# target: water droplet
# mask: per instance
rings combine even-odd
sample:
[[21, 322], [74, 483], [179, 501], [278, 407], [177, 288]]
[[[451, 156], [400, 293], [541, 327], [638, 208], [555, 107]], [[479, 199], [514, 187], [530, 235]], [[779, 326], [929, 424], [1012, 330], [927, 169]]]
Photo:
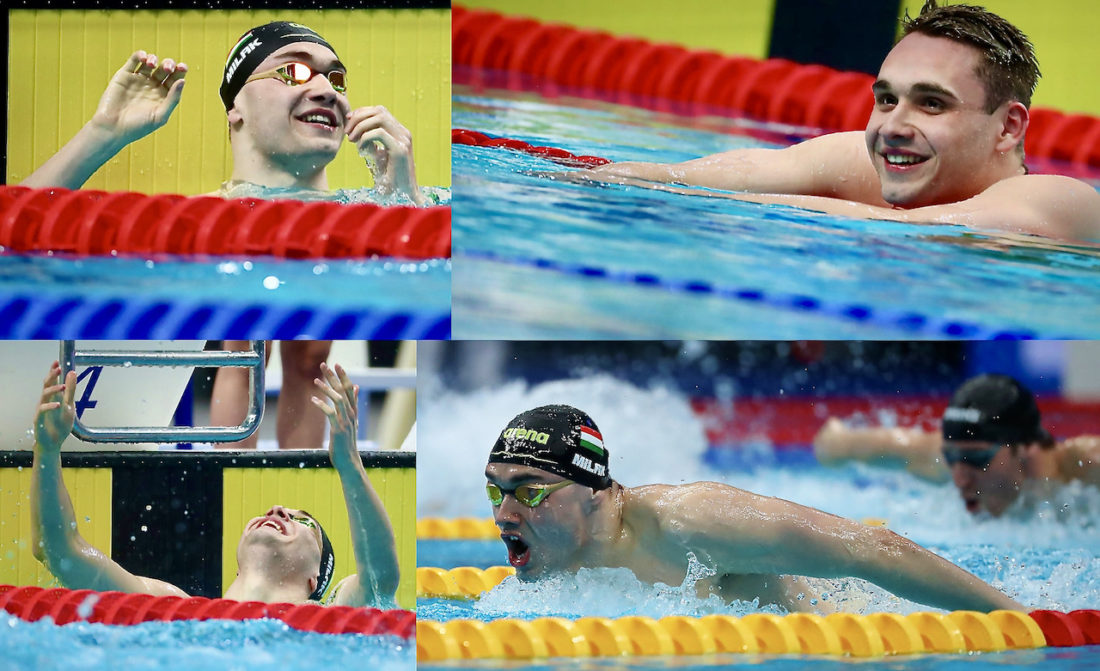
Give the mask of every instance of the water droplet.
[[147, 511], [151, 511], [152, 510], [152, 506], [148, 504], [147, 504], [145, 508]]
[[271, 275], [264, 278], [263, 285], [266, 289], [273, 290], [278, 288], [280, 284], [279, 279], [275, 276]]
[[142, 525], [139, 529], [143, 532], [147, 532], [148, 531], [148, 527], [146, 525]]

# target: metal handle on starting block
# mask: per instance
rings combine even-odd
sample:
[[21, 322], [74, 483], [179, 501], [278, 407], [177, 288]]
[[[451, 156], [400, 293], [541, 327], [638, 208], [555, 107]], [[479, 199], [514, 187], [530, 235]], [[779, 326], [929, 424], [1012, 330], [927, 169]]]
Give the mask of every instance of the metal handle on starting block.
[[191, 352], [167, 351], [77, 351], [75, 341], [61, 341], [59, 358], [62, 368], [62, 377], [79, 366], [141, 367], [248, 367], [250, 395], [247, 414], [241, 425], [234, 427], [90, 427], [83, 424], [79, 418], [75, 420], [72, 434], [83, 441], [98, 443], [236, 442], [250, 436], [259, 425], [264, 410], [265, 341], [250, 341], [251, 351], [228, 351]]

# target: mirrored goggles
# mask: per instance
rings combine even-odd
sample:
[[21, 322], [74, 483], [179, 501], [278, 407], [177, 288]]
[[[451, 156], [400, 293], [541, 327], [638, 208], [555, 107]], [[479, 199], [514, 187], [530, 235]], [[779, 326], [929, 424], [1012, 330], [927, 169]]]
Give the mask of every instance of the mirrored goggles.
[[984, 448], [963, 448], [951, 445], [943, 445], [942, 451], [946, 464], [951, 467], [960, 462], [978, 469], [986, 469], [1001, 449], [1002, 445], [994, 445]]
[[346, 93], [346, 73], [342, 70], [333, 70], [327, 73], [322, 73], [315, 71], [306, 64], [298, 62], [290, 62], [272, 70], [254, 74], [247, 79], [246, 83], [259, 79], [276, 78], [283, 80], [289, 86], [295, 86], [305, 84], [315, 76], [322, 75], [326, 77], [334, 90], [340, 93]]
[[552, 484], [523, 484], [509, 490], [502, 488], [495, 484], [490, 483], [486, 485], [486, 491], [489, 499], [493, 506], [500, 506], [506, 494], [510, 494], [520, 503], [530, 508], [534, 508], [544, 501], [549, 494], [564, 487], [576, 483], [566, 480], [561, 482]]

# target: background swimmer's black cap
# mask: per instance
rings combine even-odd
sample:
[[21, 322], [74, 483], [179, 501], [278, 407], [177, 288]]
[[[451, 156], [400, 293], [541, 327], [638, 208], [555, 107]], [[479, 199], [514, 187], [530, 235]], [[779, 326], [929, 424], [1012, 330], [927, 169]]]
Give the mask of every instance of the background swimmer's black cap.
[[612, 484], [608, 472], [608, 454], [597, 426], [586, 413], [568, 405], [548, 405], [526, 411], [513, 418], [501, 433], [491, 451], [489, 462], [512, 463], [533, 467], [554, 473], [595, 490], [605, 489]]
[[334, 552], [329, 539], [323, 527], [316, 517], [304, 510], [301, 510], [302, 513], [308, 516], [316, 523], [321, 534], [322, 545], [318, 581], [315, 590], [310, 594], [309, 600], [320, 601], [332, 580], [334, 572]]
[[220, 96], [227, 111], [233, 107], [235, 98], [249, 77], [263, 60], [282, 47], [297, 42], [310, 42], [319, 44], [335, 52], [331, 45], [315, 32], [300, 24], [282, 21], [277, 21], [253, 28], [242, 36], [228, 54], [219, 91]]
[[1041, 426], [1041, 416], [1032, 392], [1012, 377], [995, 374], [984, 374], [966, 381], [955, 393], [943, 417], [942, 429], [944, 441], [984, 441], [1009, 445], [1034, 442], [1046, 443], [1051, 440], [1050, 434]]

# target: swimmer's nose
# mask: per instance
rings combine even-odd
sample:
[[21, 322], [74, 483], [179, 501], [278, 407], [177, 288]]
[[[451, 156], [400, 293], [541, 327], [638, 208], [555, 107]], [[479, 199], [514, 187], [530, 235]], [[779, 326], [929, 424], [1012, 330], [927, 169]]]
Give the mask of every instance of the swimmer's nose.
[[494, 507], [494, 518], [497, 525], [503, 527], [507, 525], [515, 525], [519, 523], [521, 506], [512, 495], [505, 495], [501, 505]]
[[884, 117], [879, 128], [879, 133], [885, 141], [890, 142], [904, 141], [912, 137], [913, 129], [910, 123], [910, 107], [903, 101], [888, 112], [882, 112]]
[[951, 466], [952, 479], [957, 488], [961, 489], [965, 488], [972, 483], [975, 475], [975, 469], [961, 463], [957, 463]]
[[310, 100], [322, 100], [335, 101], [340, 97], [337, 91], [332, 87], [331, 83], [327, 77], [323, 75], [317, 75], [308, 81], [304, 86], [312, 87], [309, 93]]
[[279, 505], [275, 505], [267, 511], [266, 516], [276, 516], [288, 520], [290, 519], [290, 515], [283, 506]]

